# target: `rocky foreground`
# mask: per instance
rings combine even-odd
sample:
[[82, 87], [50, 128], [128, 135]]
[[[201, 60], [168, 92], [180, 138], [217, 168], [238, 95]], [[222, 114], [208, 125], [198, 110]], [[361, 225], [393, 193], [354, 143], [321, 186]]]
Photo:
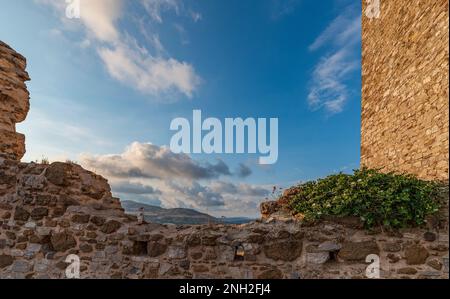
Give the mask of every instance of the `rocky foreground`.
[[105, 179], [75, 164], [67, 163], [40, 164], [19, 162], [25, 151], [24, 136], [15, 131], [15, 124], [25, 119], [29, 106], [28, 93], [24, 82], [28, 79], [25, 58], [0, 41], [0, 278], [66, 278], [67, 256], [76, 255], [80, 260], [80, 278], [363, 278], [372, 277], [376, 269], [379, 260], [381, 278], [448, 278], [448, 225], [426, 229], [411, 229], [394, 232], [366, 231], [356, 222], [345, 219], [335, 219], [307, 227], [299, 221], [273, 213], [269, 210], [274, 204], [263, 205], [264, 220], [242, 225], [211, 225], [183, 226], [137, 223], [136, 217], [125, 213], [118, 199], [112, 196], [110, 187]]

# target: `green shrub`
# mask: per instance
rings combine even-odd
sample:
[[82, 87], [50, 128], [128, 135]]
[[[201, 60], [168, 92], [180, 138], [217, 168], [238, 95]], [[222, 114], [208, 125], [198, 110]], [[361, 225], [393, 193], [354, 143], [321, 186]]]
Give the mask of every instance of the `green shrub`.
[[400, 175], [392, 173], [384, 174], [376, 170], [362, 169], [355, 170], [353, 175], [342, 174], [332, 175], [322, 179], [305, 183], [298, 186], [298, 193], [292, 196], [288, 204], [294, 212], [301, 213], [306, 221], [314, 221], [326, 216], [357, 216], [368, 228], [378, 225], [394, 228], [423, 225], [427, 216], [437, 212], [440, 207], [438, 196], [439, 185], [437, 183], [420, 180], [411, 175]]

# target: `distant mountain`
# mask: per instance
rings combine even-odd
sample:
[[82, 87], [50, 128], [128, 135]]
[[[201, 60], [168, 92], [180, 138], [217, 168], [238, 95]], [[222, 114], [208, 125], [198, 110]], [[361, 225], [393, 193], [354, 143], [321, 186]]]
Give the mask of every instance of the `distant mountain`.
[[253, 219], [242, 217], [220, 218], [220, 219], [204, 213], [199, 212], [195, 210], [182, 208], [166, 209], [159, 207], [140, 203], [132, 201], [122, 201], [121, 203], [126, 212], [130, 214], [137, 214], [141, 206], [144, 210], [144, 217], [146, 221], [154, 223], [171, 223], [179, 225], [184, 224], [192, 225], [199, 224], [217, 223], [236, 224], [241, 224], [251, 222]]

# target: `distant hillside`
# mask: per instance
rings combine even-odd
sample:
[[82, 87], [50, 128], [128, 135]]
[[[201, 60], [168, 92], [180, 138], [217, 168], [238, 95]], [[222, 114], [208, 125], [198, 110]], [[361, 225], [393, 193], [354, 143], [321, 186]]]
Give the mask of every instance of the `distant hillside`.
[[173, 209], [166, 209], [159, 207], [140, 203], [132, 201], [121, 201], [122, 205], [126, 212], [130, 214], [136, 214], [141, 207], [144, 208], [144, 216], [146, 221], [156, 223], [188, 224], [192, 225], [197, 224], [220, 223], [235, 224], [239, 224], [251, 222], [252, 219], [240, 217], [225, 218], [221, 219], [212, 216], [192, 209], [177, 208]]

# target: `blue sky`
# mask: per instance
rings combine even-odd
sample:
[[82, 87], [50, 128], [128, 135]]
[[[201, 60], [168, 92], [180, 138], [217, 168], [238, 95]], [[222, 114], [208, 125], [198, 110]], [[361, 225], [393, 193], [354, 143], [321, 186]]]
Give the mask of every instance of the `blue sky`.
[[[30, 76], [31, 110], [25, 122], [18, 125], [18, 131], [27, 135], [27, 161], [48, 158], [52, 161], [71, 159], [107, 177], [112, 184], [114, 193], [124, 199], [131, 199], [167, 207], [190, 207], [219, 216], [257, 216], [259, 204], [273, 185], [288, 187], [297, 182], [316, 178], [340, 171], [349, 171], [359, 166], [361, 69], [360, 2], [341, 0], [229, 0], [225, 1], [137, 0], [81, 0], [81, 19], [68, 19], [65, 15], [66, 3], [62, 0], [0, 0], [0, 38], [27, 57]], [[177, 156], [166, 149], [173, 134], [169, 129], [170, 122], [177, 117], [191, 118], [193, 109], [201, 109], [205, 117], [223, 118], [228, 117], [277, 117], [279, 121], [279, 158], [276, 164], [264, 167], [257, 164], [258, 155], [204, 155]]]

